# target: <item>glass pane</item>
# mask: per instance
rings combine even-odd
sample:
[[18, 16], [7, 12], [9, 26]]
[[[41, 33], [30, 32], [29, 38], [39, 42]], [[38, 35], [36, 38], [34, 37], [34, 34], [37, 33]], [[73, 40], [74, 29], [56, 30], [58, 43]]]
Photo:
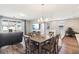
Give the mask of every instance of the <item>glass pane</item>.
[[33, 30], [39, 30], [39, 24], [33, 24], [32, 27]]
[[7, 26], [3, 26], [2, 28], [2, 32], [8, 32], [8, 27]]
[[23, 28], [24, 23], [23, 25], [23, 21], [17, 20], [19, 21], [15, 20], [1, 20], [0, 23], [0, 32], [9, 32], [9, 30], [12, 30], [12, 32], [21, 31], [25, 30]]
[[8, 27], [4, 26], [3, 25], [3, 30], [8, 30]]
[[2, 21], [2, 25], [8, 26], [8, 21]]

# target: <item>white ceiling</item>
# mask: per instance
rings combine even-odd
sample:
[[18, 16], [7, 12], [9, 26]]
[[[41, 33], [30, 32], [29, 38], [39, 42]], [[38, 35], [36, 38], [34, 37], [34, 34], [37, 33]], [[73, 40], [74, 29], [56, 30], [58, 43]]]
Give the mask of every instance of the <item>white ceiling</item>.
[[79, 17], [79, 5], [77, 4], [43, 4], [45, 5], [37, 4], [0, 4], [0, 15], [2, 15], [10, 17], [14, 17], [21, 18], [29, 20], [36, 19], [41, 18], [39, 17], [52, 18], [53, 19], [54, 18], [59, 19], [68, 18], [75, 17]]

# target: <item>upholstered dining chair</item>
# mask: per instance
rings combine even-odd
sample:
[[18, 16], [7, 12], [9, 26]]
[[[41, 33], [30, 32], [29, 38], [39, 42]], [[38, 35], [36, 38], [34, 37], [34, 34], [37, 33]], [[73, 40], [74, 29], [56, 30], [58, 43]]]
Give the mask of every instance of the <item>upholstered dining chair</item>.
[[50, 40], [50, 41], [49, 45], [48, 43], [43, 45], [42, 48], [43, 51], [44, 49], [45, 53], [50, 53], [48, 54], [54, 53], [55, 48], [54, 50], [55, 42], [54, 43], [55, 40], [53, 36]]
[[49, 44], [48, 43], [43, 46], [42, 49], [45, 50], [45, 53], [49, 52], [47, 53], [51, 54], [53, 54], [51, 53], [56, 54], [58, 53], [58, 43], [60, 34], [59, 36], [59, 34], [57, 35], [56, 36], [51, 38]]
[[61, 36], [59, 34], [55, 36], [55, 51], [54, 49], [56, 55], [57, 53], [58, 55], [59, 49], [58, 44], [59, 40], [59, 36]]
[[33, 42], [30, 38], [29, 36], [26, 41], [25, 39], [26, 52], [26, 53], [31, 54], [35, 54], [35, 52], [38, 48], [37, 47], [34, 43], [35, 43], [37, 42]]

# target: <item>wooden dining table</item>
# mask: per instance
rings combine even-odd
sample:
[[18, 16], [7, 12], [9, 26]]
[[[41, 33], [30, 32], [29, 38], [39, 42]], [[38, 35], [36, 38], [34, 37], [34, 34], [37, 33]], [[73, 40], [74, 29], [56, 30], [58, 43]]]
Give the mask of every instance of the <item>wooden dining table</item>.
[[[39, 47], [38, 48], [38, 53], [41, 54], [42, 48], [42, 46], [44, 43], [45, 42], [49, 40], [50, 40], [51, 37], [47, 35], [38, 35], [30, 37], [31, 40], [37, 42]], [[28, 37], [30, 36], [24, 35], [24, 37]]]

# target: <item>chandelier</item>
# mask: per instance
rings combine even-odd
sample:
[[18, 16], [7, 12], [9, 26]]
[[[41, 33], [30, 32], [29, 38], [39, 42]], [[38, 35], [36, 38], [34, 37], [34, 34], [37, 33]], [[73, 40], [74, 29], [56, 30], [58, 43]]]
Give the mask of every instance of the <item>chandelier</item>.
[[38, 23], [47, 23], [48, 22], [48, 18], [44, 18], [42, 17], [38, 19]]

